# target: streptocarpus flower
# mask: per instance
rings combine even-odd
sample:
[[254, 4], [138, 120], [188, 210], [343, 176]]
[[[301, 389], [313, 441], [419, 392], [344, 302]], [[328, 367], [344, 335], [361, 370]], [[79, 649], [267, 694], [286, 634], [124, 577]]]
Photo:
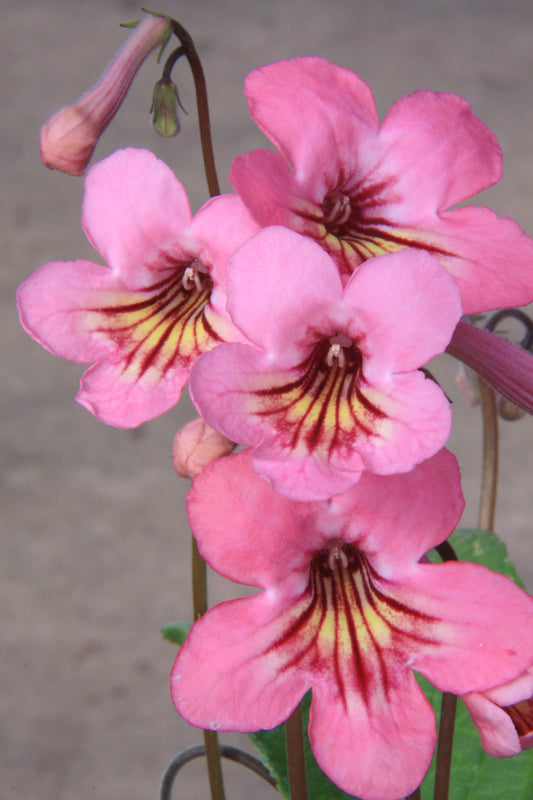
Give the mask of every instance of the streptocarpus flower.
[[413, 674], [415, 669], [440, 690], [459, 694], [485, 690], [519, 676], [530, 663], [533, 650], [533, 600], [510, 580], [479, 565], [461, 562], [419, 563], [423, 555], [450, 534], [463, 509], [458, 466], [453, 456], [444, 450], [406, 474], [383, 477], [365, 472], [357, 486], [325, 503], [299, 503], [275, 492], [253, 472], [249, 450], [210, 464], [193, 482], [187, 505], [191, 527], [203, 557], [218, 572], [236, 582], [262, 588], [257, 595], [218, 604], [195, 623], [171, 670], [171, 693], [177, 709], [191, 724], [208, 729], [251, 731], [271, 728], [285, 721], [310, 687], [313, 691], [309, 728], [310, 745], [321, 768], [344, 790], [364, 800], [394, 800], [407, 796], [420, 782], [431, 760], [435, 739], [434, 715]]
[[243, 339], [227, 317], [223, 279], [226, 257], [257, 229], [237, 196], [222, 196], [211, 200], [192, 218], [185, 190], [170, 169], [147, 150], [128, 149], [116, 152], [91, 168], [86, 179], [81, 222], [88, 238], [109, 267], [84, 260], [46, 263], [19, 287], [17, 298], [22, 323], [28, 334], [55, 355], [80, 363], [94, 364], [83, 376], [77, 400], [103, 422], [121, 427], [132, 427], [161, 414], [177, 403], [193, 362], [200, 354], [225, 338]]
[[198, 474], [209, 464], [214, 460], [230, 454], [234, 450], [236, 445], [206, 424], [201, 418], [196, 418], [185, 425], [174, 437], [172, 458], [175, 471], [179, 477], [191, 478]]
[[233, 320], [252, 344], [223, 344], [201, 357], [191, 373], [190, 391], [198, 410], [210, 425], [235, 442], [254, 446], [253, 467], [271, 482], [275, 489], [298, 500], [324, 499], [343, 492], [358, 480], [363, 468], [382, 474], [406, 471], [442, 448], [449, 434], [451, 416], [448, 402], [438, 386], [417, 369], [445, 349], [461, 314], [459, 292], [453, 280], [437, 260], [423, 251], [405, 250], [378, 258], [359, 268], [343, 288], [335, 263], [317, 243], [284, 227], [265, 228], [243, 245], [228, 261], [228, 309]]
[[370, 257], [408, 247], [423, 248], [435, 255], [459, 284], [465, 313], [528, 303], [533, 299], [533, 243], [513, 221], [482, 207], [449, 208], [497, 182], [501, 176], [501, 151], [495, 136], [473, 113], [468, 102], [453, 94], [418, 91], [395, 102], [380, 127], [371, 90], [355, 73], [317, 57], [306, 57], [272, 63], [248, 74], [245, 85], [251, 117], [281, 152], [257, 150], [236, 158], [230, 174], [232, 184], [261, 226], [281, 224], [315, 238], [332, 255], [345, 277]]
[[533, 747], [533, 667], [531, 667], [516, 679], [502, 686], [498, 686], [483, 693], [472, 692], [461, 698], [465, 703], [474, 723], [478, 729], [484, 750], [492, 756], [501, 757], [509, 757], [517, 754], [526, 749]]
[[141, 64], [155, 48], [164, 44], [171, 33], [170, 22], [164, 17], [150, 14], [136, 28], [97, 83], [73, 104], [56, 112], [42, 127], [40, 135], [40, 153], [42, 162], [51, 169], [56, 169], [73, 176], [83, 176], [99, 138], [119, 109]]

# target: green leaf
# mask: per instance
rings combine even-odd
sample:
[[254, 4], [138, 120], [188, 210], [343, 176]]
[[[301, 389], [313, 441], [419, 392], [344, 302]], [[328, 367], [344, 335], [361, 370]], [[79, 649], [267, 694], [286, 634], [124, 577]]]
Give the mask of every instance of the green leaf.
[[175, 645], [181, 646], [184, 642], [193, 623], [176, 621], [168, 624], [161, 628], [161, 633], [164, 639]]
[[[489, 756], [482, 750], [477, 732], [463, 703], [459, 700], [456, 720], [449, 800], [530, 800], [533, 796], [533, 749], [510, 759], [497, 759]], [[514, 567], [509, 559], [505, 546], [492, 531], [462, 530], [452, 535], [449, 540], [460, 560], [480, 563], [507, 576], [523, 587]], [[285, 725], [272, 730], [249, 734], [250, 739], [260, 752], [263, 762], [277, 780], [280, 793], [286, 800], [290, 800], [285, 734]], [[309, 800], [347, 800], [351, 797], [333, 785], [318, 766], [312, 754], [308, 738], [305, 733], [305, 752]], [[438, 720], [440, 714], [441, 694], [418, 674], [417, 679], [432, 705]], [[421, 787], [422, 800], [429, 800], [433, 797], [435, 758]], [[307, 731], [311, 691], [303, 699], [304, 715], [304, 730]], [[441, 562], [440, 557], [434, 551], [428, 556], [432, 561]]]

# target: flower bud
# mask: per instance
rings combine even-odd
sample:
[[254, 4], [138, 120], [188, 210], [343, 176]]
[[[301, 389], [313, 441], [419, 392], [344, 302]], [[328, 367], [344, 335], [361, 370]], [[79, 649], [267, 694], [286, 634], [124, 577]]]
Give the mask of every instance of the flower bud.
[[177, 106], [180, 104], [177, 88], [173, 81], [169, 79], [162, 78], [155, 84], [154, 88], [151, 108], [153, 128], [162, 136], [169, 137], [177, 135], [180, 130], [180, 125]]
[[522, 409], [518, 406], [500, 394], [497, 399], [497, 404], [499, 416], [506, 421], [517, 421], [521, 419], [526, 415], [526, 411]]
[[42, 162], [48, 167], [75, 176], [82, 176], [99, 138], [120, 107], [141, 64], [155, 47], [165, 44], [171, 32], [171, 24], [165, 17], [150, 15], [136, 28], [97, 83], [73, 104], [58, 111], [42, 127], [40, 137], [40, 154]]
[[172, 455], [174, 468], [178, 476], [191, 478], [202, 471], [208, 464], [217, 459], [230, 454], [237, 445], [206, 424], [203, 419], [198, 418], [189, 422], [175, 435]]

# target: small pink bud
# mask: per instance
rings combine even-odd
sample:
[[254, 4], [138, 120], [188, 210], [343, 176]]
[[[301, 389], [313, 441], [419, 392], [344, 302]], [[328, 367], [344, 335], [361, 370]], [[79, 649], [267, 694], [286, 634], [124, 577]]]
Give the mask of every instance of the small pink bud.
[[175, 435], [172, 455], [174, 468], [179, 477], [191, 478], [202, 471], [208, 464], [217, 459], [230, 454], [237, 445], [206, 424], [203, 419], [198, 418], [189, 422]]
[[164, 44], [171, 34], [171, 24], [165, 17], [150, 15], [136, 28], [97, 83], [73, 104], [58, 111], [42, 127], [40, 137], [40, 154], [42, 162], [48, 167], [75, 176], [82, 176], [99, 138], [120, 107], [140, 66], [153, 49]]

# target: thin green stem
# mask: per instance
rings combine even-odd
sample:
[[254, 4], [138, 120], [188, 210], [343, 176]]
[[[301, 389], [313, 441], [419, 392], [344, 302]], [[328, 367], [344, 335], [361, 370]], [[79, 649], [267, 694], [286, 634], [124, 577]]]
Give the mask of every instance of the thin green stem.
[[288, 764], [290, 795], [291, 800], [308, 800], [305, 761], [302, 714], [302, 707], [300, 703], [286, 722], [286, 739], [288, 760]]
[[483, 462], [482, 483], [478, 527], [483, 530], [494, 530], [494, 523], [497, 493], [498, 469], [498, 416], [496, 396], [494, 391], [483, 379], [478, 378], [483, 420]]
[[[204, 730], [203, 734], [207, 763], [211, 796], [211, 800], [225, 800], [225, 796], [218, 737], [215, 731]], [[192, 537], [192, 556], [193, 616], [195, 621], [205, 613], [208, 607], [207, 596], [207, 571], [206, 564], [199, 552], [196, 541]]]
[[441, 711], [437, 749], [434, 794], [434, 800], [448, 800], [450, 781], [451, 766], [457, 697], [448, 693], [442, 693]]

